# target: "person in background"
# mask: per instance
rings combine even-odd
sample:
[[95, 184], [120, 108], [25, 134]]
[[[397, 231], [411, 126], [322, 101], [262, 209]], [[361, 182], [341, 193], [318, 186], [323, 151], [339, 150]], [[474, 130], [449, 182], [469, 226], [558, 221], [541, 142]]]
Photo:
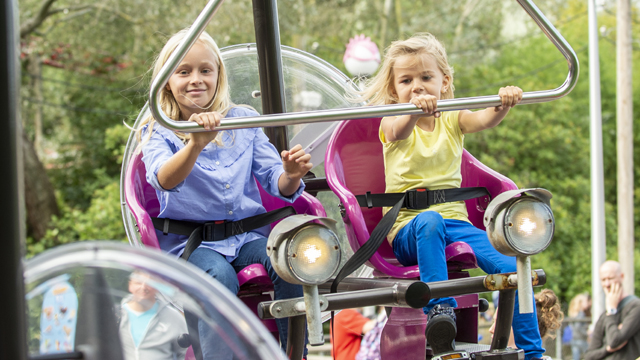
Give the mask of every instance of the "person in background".
[[580, 360], [583, 354], [587, 351], [588, 347], [587, 339], [589, 323], [579, 320], [583, 320], [590, 316], [591, 299], [588, 293], [582, 293], [575, 296], [570, 302], [568, 312], [568, 316], [573, 319], [578, 321], [571, 322], [569, 325], [571, 332], [571, 337], [570, 342], [573, 360]]
[[360, 349], [363, 336], [372, 330], [376, 324], [376, 320], [365, 317], [357, 309], [344, 309], [334, 316], [333, 325], [331, 330], [332, 354], [335, 360], [354, 360]]
[[180, 360], [184, 359], [187, 349], [180, 347], [177, 342], [180, 335], [188, 333], [186, 322], [182, 313], [158, 295], [158, 291], [153, 285], [153, 281], [148, 274], [136, 271], [131, 274], [128, 285], [128, 290], [132, 294], [122, 300], [121, 307], [121, 314], [119, 330], [125, 360], [151, 359], [158, 360]]
[[[537, 313], [538, 328], [539, 328], [541, 339], [550, 338], [555, 338], [557, 329], [561, 328], [564, 315], [561, 310], [559, 300], [555, 293], [549, 289], [543, 289], [542, 291], [534, 295]], [[510, 338], [507, 346], [511, 348], [517, 348], [514, 338], [513, 328], [512, 327]], [[495, 320], [489, 331], [493, 335], [495, 331]], [[494, 319], [497, 319], [498, 314], [498, 310], [497, 308]], [[549, 359], [546, 355], [543, 359]]]
[[624, 274], [619, 263], [615, 261], [610, 260], [603, 263], [600, 268], [600, 274], [601, 284], [605, 293], [606, 311], [599, 318], [595, 325], [589, 347], [584, 356], [585, 360], [598, 360], [605, 359], [612, 360], [635, 359], [640, 357], [640, 299], [633, 295], [627, 295], [622, 286]]

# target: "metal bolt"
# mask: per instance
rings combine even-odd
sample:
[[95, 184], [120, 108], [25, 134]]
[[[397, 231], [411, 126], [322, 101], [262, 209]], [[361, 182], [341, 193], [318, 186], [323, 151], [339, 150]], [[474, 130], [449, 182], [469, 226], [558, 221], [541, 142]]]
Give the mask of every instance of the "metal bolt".
[[280, 311], [281, 313], [282, 309], [281, 307], [277, 307], [276, 306], [275, 311], [279, 313]]
[[292, 254], [292, 258], [296, 258], [297, 255], [294, 253]]
[[490, 283], [491, 285], [495, 286], [496, 285], [496, 281], [495, 280], [491, 280]]

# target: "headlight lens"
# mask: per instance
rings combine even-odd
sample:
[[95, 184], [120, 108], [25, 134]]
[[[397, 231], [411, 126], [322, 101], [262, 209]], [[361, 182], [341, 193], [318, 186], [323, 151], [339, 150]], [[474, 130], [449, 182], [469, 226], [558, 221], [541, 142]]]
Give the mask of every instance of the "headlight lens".
[[504, 231], [505, 239], [510, 246], [521, 255], [533, 255], [542, 251], [548, 247], [552, 239], [555, 225], [552, 211], [546, 204], [534, 198], [528, 197], [521, 197], [508, 206], [504, 219]]
[[308, 284], [321, 284], [328, 280], [335, 272], [340, 264], [341, 256], [339, 242], [337, 236], [325, 226], [313, 223], [303, 227], [294, 234], [288, 244], [287, 249], [287, 254], [288, 264], [293, 273], [293, 275], [301, 281]]

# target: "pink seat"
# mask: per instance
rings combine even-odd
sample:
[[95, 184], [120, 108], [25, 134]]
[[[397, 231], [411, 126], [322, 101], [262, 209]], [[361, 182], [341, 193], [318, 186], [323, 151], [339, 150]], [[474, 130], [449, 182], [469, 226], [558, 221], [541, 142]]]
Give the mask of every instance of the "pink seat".
[[[335, 130], [329, 142], [325, 159], [325, 170], [328, 184], [344, 206], [343, 219], [349, 243], [355, 251], [369, 239], [370, 233], [383, 216], [381, 208], [360, 208], [355, 196], [369, 192], [374, 193], [384, 193], [385, 187], [382, 148], [378, 134], [380, 118], [343, 121]], [[380, 343], [381, 358], [398, 360], [423, 359], [431, 352], [426, 350], [424, 332], [427, 320], [421, 309], [394, 308], [382, 332]], [[512, 181], [483, 165], [464, 150], [462, 162], [462, 187], [482, 186], [487, 188], [492, 197], [504, 191], [517, 188]], [[458, 325], [457, 342], [478, 343], [478, 294], [466, 294], [455, 297], [458, 304], [456, 311]], [[385, 241], [377, 252], [369, 259], [369, 265], [375, 269], [374, 276], [402, 278], [419, 278], [418, 266], [404, 267], [398, 263], [389, 244]], [[467, 277], [468, 273], [462, 270], [478, 267], [475, 256], [469, 245], [463, 242], [456, 242], [446, 247], [445, 252], [450, 279]], [[489, 202], [488, 196], [466, 201], [470, 221], [478, 228], [484, 229], [482, 219], [483, 213]]]
[[[328, 184], [340, 200], [345, 209], [343, 217], [349, 242], [354, 252], [369, 239], [370, 233], [382, 217], [382, 208], [360, 208], [354, 195], [365, 194], [368, 190], [372, 193], [384, 193], [385, 187], [382, 148], [378, 133], [380, 118], [365, 119], [344, 121], [335, 130], [329, 142], [325, 159], [325, 170]], [[493, 197], [504, 191], [517, 188], [515, 184], [509, 179], [483, 165], [465, 150], [462, 161], [462, 187], [485, 186]], [[385, 275], [400, 278], [419, 278], [418, 266], [404, 267], [398, 263], [389, 244], [385, 241], [378, 251], [369, 261], [372, 267]], [[446, 249], [446, 256], [449, 270], [454, 271], [478, 267], [475, 256], [467, 244], [459, 242], [449, 245]], [[488, 196], [466, 201], [470, 221], [478, 228], [483, 229], [482, 216], [489, 202]]]
[[[142, 159], [142, 153], [137, 153], [130, 161], [125, 176], [124, 187], [125, 199], [131, 213], [135, 220], [143, 244], [150, 248], [161, 249], [151, 219], [159, 214], [160, 207], [155, 190], [146, 182], [146, 169]], [[238, 279], [240, 287], [239, 297], [256, 313], [258, 303], [262, 301], [271, 301], [270, 295], [261, 295], [274, 288], [264, 267], [260, 264], [254, 264], [245, 268], [238, 273]], [[293, 204], [294, 209], [300, 214], [305, 213], [325, 217], [326, 213], [321, 203], [314, 197], [305, 192]], [[267, 211], [286, 206], [291, 204], [269, 195], [261, 189], [261, 196], [263, 204]], [[262, 320], [269, 330], [277, 334], [277, 329], [273, 320]]]

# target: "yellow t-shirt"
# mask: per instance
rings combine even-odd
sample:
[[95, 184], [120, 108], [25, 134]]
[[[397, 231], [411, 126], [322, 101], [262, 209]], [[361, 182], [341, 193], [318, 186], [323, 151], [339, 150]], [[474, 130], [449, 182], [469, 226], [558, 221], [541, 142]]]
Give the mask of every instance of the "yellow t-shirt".
[[[383, 146], [384, 163], [385, 167], [386, 193], [394, 193], [405, 192], [411, 189], [423, 188], [434, 190], [460, 187], [462, 178], [460, 169], [463, 150], [464, 136], [459, 126], [458, 119], [459, 111], [442, 112], [441, 118], [436, 118], [434, 132], [427, 132], [415, 126], [410, 136], [406, 139], [393, 142], [387, 142], [382, 129], [379, 130], [379, 136]], [[393, 241], [398, 231], [417, 215], [425, 211], [437, 211], [446, 219], [455, 219], [469, 222], [468, 215], [464, 201], [432, 205], [429, 209], [413, 210], [402, 209], [387, 237], [389, 242]], [[385, 207], [384, 213], [390, 209]]]

